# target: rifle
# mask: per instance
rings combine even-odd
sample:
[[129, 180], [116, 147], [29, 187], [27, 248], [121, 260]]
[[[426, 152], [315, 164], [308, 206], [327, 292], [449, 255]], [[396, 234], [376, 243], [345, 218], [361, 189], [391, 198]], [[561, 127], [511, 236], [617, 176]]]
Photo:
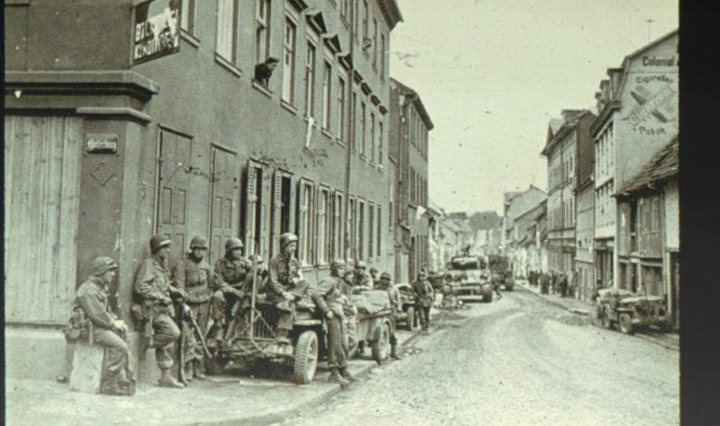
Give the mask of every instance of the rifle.
[[186, 337], [184, 323], [185, 311], [184, 309], [186, 305], [180, 296], [177, 296], [176, 301], [178, 308], [178, 318], [177, 320], [180, 331], [180, 338], [177, 346], [178, 368], [178, 380], [182, 383], [186, 385], [189, 383], [185, 375], [185, 348], [186, 344], [185, 337]]
[[207, 346], [203, 333], [192, 314], [192, 310], [188, 305], [184, 305], [183, 310], [187, 312], [187, 316], [189, 319], [190, 324], [195, 333], [199, 336], [199, 340], [203, 349], [205, 354], [210, 358], [213, 357]]

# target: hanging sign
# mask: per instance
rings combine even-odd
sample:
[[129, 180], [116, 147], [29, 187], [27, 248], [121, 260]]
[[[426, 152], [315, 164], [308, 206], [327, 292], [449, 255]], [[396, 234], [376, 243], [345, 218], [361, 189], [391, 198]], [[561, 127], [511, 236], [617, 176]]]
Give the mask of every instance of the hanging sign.
[[179, 52], [180, 46], [180, 28], [181, 0], [152, 0], [138, 5], [134, 9], [133, 48], [133, 64], [143, 63], [160, 57]]

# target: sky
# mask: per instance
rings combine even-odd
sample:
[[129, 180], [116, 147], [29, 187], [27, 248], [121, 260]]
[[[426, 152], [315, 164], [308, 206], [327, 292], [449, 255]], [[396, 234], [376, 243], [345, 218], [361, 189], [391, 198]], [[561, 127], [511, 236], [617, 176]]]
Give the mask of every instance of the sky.
[[530, 184], [547, 191], [546, 159], [539, 154], [545, 145], [549, 118], [559, 118], [563, 109], [594, 109], [595, 93], [608, 68], [620, 66], [625, 56], [678, 27], [678, 1], [672, 0], [397, 0], [404, 19], [391, 33], [390, 56], [391, 76], [416, 90], [419, 94], [435, 126], [429, 137], [429, 197], [448, 212], [494, 210], [502, 214], [503, 192], [525, 190]]

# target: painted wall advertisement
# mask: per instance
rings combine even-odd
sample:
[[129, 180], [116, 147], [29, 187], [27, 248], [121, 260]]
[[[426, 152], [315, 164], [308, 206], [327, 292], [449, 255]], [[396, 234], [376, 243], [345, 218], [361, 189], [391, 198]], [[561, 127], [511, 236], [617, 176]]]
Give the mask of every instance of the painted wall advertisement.
[[137, 64], [149, 61], [164, 56], [178, 52], [180, 48], [180, 24], [181, 0], [151, 0], [136, 6], [134, 11], [133, 46], [133, 63]]

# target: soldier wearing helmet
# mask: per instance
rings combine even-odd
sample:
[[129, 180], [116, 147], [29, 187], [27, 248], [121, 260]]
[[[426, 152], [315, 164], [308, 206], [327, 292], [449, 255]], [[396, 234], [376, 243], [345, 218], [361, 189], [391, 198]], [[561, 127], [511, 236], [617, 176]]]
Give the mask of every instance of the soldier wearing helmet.
[[81, 309], [92, 325], [91, 329], [93, 341], [107, 349], [107, 353], [102, 374], [102, 380], [101, 393], [109, 395], [133, 395], [134, 387], [130, 365], [132, 358], [128, 348], [127, 339], [127, 325], [114, 314], [108, 303], [108, 290], [114, 279], [118, 266], [112, 258], [102, 256], [95, 259], [93, 263], [93, 273], [77, 290], [74, 302], [74, 309]]
[[267, 294], [267, 300], [277, 307], [279, 313], [278, 326], [278, 339], [289, 340], [295, 317], [295, 302], [300, 300], [306, 292], [308, 285], [302, 276], [299, 262], [295, 255], [298, 243], [298, 237], [291, 233], [283, 233], [280, 238], [280, 252], [269, 261], [269, 274]]
[[430, 312], [434, 299], [434, 291], [430, 283], [424, 270], [420, 270], [417, 281], [413, 283], [412, 287], [414, 295], [416, 310], [418, 312], [422, 330], [424, 334], [428, 334], [430, 322]]
[[312, 295], [313, 300], [325, 318], [328, 331], [328, 368], [332, 371], [329, 380], [345, 386], [356, 379], [347, 370], [348, 347], [347, 342], [347, 332], [345, 312], [346, 298], [342, 290], [345, 272], [345, 262], [339, 259], [333, 261], [330, 266], [330, 276], [322, 280]]
[[400, 307], [400, 296], [397, 288], [392, 281], [392, 277], [388, 272], [383, 272], [380, 276], [378, 284], [376, 288], [387, 292], [393, 312], [396, 314], [391, 317], [391, 333], [390, 337], [391, 351], [391, 357], [397, 360], [401, 359], [399, 355], [397, 346], [398, 344], [397, 338], [395, 333], [396, 329], [396, 315], [403, 312]]
[[[212, 275], [211, 269], [205, 258], [208, 247], [206, 238], [197, 236], [192, 238], [189, 253], [175, 265], [173, 275], [175, 287], [185, 292], [187, 296], [186, 301], [196, 322], [201, 330], [206, 330], [209, 318], [211, 291], [209, 286]], [[183, 330], [185, 342], [184, 346], [185, 376], [189, 381], [194, 377], [204, 380], [204, 351], [196, 340], [195, 334], [186, 320], [183, 324]]]
[[134, 290], [141, 302], [143, 321], [150, 322], [152, 330], [152, 336], [145, 336], [150, 339], [155, 352], [156, 361], [161, 372], [161, 376], [158, 382], [161, 387], [184, 388], [183, 384], [178, 382], [169, 374], [174, 362], [169, 350], [178, 339], [181, 333], [173, 318], [175, 314], [172, 302], [171, 295], [184, 294], [181, 290], [175, 289], [171, 284], [168, 268], [169, 254], [171, 241], [166, 235], [154, 235], [150, 240], [151, 256], [142, 262], [135, 279]]
[[253, 275], [251, 262], [244, 257], [244, 245], [239, 238], [229, 238], [225, 245], [225, 255], [215, 262], [212, 287], [213, 293], [211, 301], [210, 314], [213, 321], [213, 326], [209, 336], [213, 341], [222, 341], [224, 329], [229, 324], [228, 317], [233, 310], [235, 304], [242, 302], [246, 294], [246, 288]]
[[355, 264], [355, 268], [349, 280], [351, 285], [354, 287], [367, 288], [373, 288], [373, 280], [371, 276], [366, 272], [366, 264], [362, 261], [358, 260]]

